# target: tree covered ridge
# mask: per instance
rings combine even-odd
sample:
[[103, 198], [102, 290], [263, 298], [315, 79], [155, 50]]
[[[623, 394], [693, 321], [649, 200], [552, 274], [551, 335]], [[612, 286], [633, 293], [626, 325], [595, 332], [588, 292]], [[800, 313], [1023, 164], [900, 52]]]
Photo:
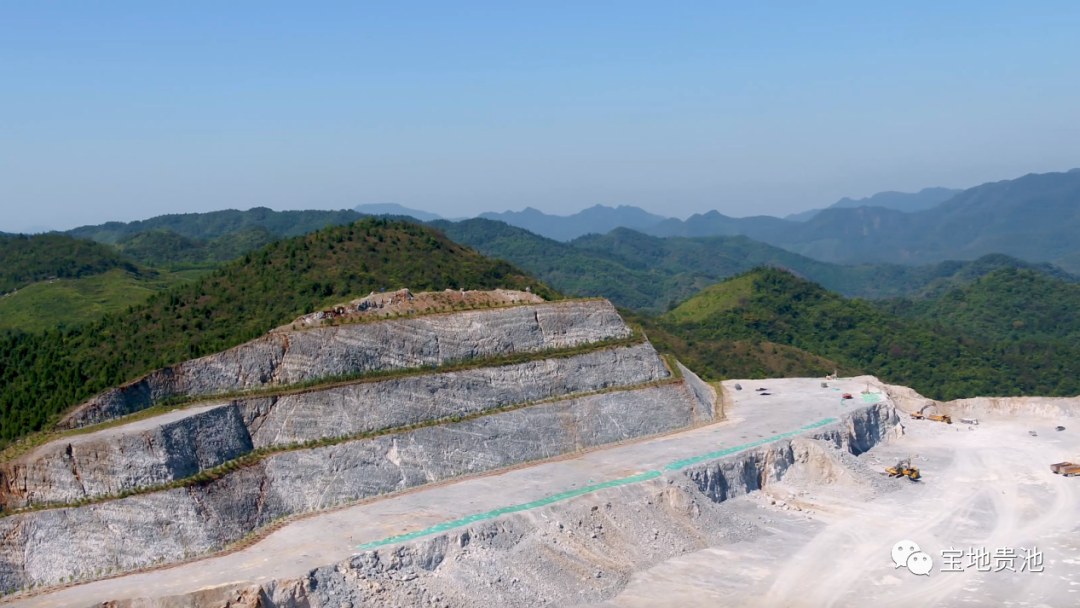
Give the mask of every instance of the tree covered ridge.
[[109, 315], [91, 324], [34, 334], [10, 333], [0, 340], [0, 440], [9, 441], [46, 426], [66, 410], [105, 389], [136, 378], [152, 370], [236, 346], [317, 308], [380, 290], [407, 287], [414, 290], [528, 288], [548, 299], [557, 294], [505, 261], [491, 260], [451, 241], [434, 229], [401, 222], [370, 219], [272, 243], [190, 284], [160, 293], [120, 314]]
[[[913, 320], [902, 319], [877, 309], [871, 302], [858, 299], [849, 300], [782, 270], [763, 268], [744, 273], [691, 299], [657, 321], [665, 331], [692, 345], [732, 342], [771, 343], [787, 346], [835, 362], [844, 369], [874, 374], [886, 381], [909, 386], [932, 398], [948, 399], [986, 395], [1074, 395], [1080, 392], [1080, 351], [1069, 343], [1033, 341], [995, 342], [969, 337], [947, 328]], [[748, 282], [750, 289], [716, 306], [694, 301], [698, 298], [727, 298], [726, 284], [743, 290]], [[686, 314], [687, 309], [694, 311], [714, 311], [705, 315]]]
[[944, 326], [963, 333], [988, 340], [1051, 340], [1060, 340], [1076, 343], [1080, 338], [1080, 284], [1059, 281], [1030, 270], [1011, 268], [1002, 268], [959, 288], [948, 291], [936, 299], [919, 300], [901, 299], [880, 301], [877, 305], [880, 309], [902, 317]]
[[31, 236], [21, 235], [0, 236], [0, 295], [33, 283], [51, 278], [75, 278], [102, 273], [114, 268], [124, 268], [135, 272], [136, 267], [111, 248], [100, 244], [59, 234], [43, 234]]

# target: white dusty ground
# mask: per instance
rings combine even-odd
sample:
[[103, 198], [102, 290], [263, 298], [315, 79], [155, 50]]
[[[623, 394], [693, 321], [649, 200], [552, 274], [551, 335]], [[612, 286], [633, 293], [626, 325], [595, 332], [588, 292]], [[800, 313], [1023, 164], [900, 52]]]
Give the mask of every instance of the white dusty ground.
[[[1065, 459], [1080, 460], [1080, 427], [1070, 428], [1068, 420], [988, 418], [972, 431], [966, 426], [907, 420], [905, 436], [859, 457], [873, 468], [880, 469], [900, 458], [914, 455], [913, 463], [922, 470], [923, 480], [869, 501], [843, 487], [772, 487], [772, 494], [787, 499], [789, 490], [810, 492], [810, 498], [799, 497], [798, 504], [815, 512], [812, 520], [775, 509], [760, 492], [737, 501], [747, 515], [773, 520], [766, 526], [773, 534], [750, 543], [739, 543], [680, 556], [636, 575], [619, 596], [601, 605], [607, 608], [634, 608], [648, 606], [710, 607], [723, 606], [813, 607], [1004, 606], [1053, 607], [1080, 606], [1080, 478], [1065, 478], [1052, 474], [1047, 465]], [[1038, 548], [1044, 555], [1043, 573], [968, 570], [968, 556], [962, 559], [963, 572], [941, 572], [943, 549], [984, 548], [993, 553], [996, 548]], [[904, 568], [896, 569], [889, 556], [893, 545], [900, 540], [912, 540], [935, 560], [930, 576], [915, 576]], [[1053, 430], [1058, 423], [1068, 426], [1064, 433]]]
[[[604, 607], [695, 606], [1080, 606], [1080, 478], [1053, 476], [1047, 465], [1065, 459], [1080, 460], [1080, 421], [1043, 418], [984, 418], [977, 428], [905, 419], [906, 435], [858, 457], [861, 464], [875, 471], [911, 454], [923, 474], [923, 482], [895, 484], [899, 490], [881, 493], [866, 484], [821, 482], [793, 475], [761, 492], [724, 503], [763, 531], [754, 539], [683, 554], [631, 575], [627, 583]], [[337, 563], [356, 553], [358, 545], [501, 507], [528, 502], [563, 491], [660, 468], [674, 461], [794, 431], [861, 406], [861, 382], [834, 382], [822, 390], [817, 379], [744, 381], [726, 421], [694, 430], [391, 497], [293, 523], [244, 551], [163, 570], [83, 585], [16, 602], [16, 606], [83, 607], [111, 600], [182, 594], [221, 584], [298, 577], [317, 567]], [[941, 573], [941, 549], [961, 548], [1037, 547], [1044, 555], [1044, 572]], [[893, 567], [889, 551], [899, 540], [913, 540], [936, 561], [931, 575], [921, 577]], [[842, 402], [835, 387], [855, 394], [856, 401]], [[802, 510], [782, 510], [770, 501], [781, 500]], [[754, 393], [756, 387], [769, 387], [769, 397]], [[1069, 427], [1063, 433], [1052, 430], [1058, 423]]]

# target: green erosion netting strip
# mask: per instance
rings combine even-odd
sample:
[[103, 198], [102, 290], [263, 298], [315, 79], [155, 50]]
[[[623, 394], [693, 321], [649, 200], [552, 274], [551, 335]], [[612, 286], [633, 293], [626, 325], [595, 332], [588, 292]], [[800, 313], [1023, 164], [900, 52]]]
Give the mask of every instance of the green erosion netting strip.
[[836, 418], [829, 418], [818, 422], [807, 425], [797, 430], [773, 436], [747, 444], [733, 447], [678, 461], [669, 464], [664, 467], [664, 471], [675, 471], [697, 463], [729, 455], [745, 449], [756, 447], [767, 443], [794, 436], [811, 429], [817, 428], [836, 421]]
[[495, 518], [502, 515], [532, 509], [596, 491], [602, 489], [621, 486], [651, 479], [661, 476], [661, 472], [653, 470], [641, 474], [583, 487], [553, 495], [530, 502], [497, 509], [484, 513], [477, 514], [460, 519], [435, 525], [431, 527], [377, 541], [366, 543], [358, 546], [358, 550], [368, 550], [382, 546], [411, 540], [424, 536], [441, 532], [480, 521]]
[[863, 401], [867, 403], [875, 403], [879, 402], [882, 398], [880, 392], [876, 393], [863, 393], [862, 396]]
[[[357, 549], [363, 551], [374, 549], [383, 546], [412, 540], [425, 536], [439, 533], [477, 522], [496, 518], [501, 515], [533, 509], [604, 489], [626, 485], [661, 477], [662, 471], [652, 470], [637, 475], [586, 486], [552, 495], [530, 502], [506, 507], [439, 524], [419, 530], [359, 545]], [[805, 426], [797, 430], [781, 434], [747, 444], [705, 454], [700, 456], [674, 462], [664, 467], [663, 471], [674, 471], [696, 463], [732, 454], [739, 451], [797, 435], [803, 432], [835, 422], [836, 418], [829, 418]]]

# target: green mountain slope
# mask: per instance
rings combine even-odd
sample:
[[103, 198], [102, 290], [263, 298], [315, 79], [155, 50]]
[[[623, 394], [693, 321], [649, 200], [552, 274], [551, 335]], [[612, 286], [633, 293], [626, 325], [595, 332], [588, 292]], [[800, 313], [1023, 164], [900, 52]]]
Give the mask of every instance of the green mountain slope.
[[950, 290], [938, 299], [913, 301], [905, 299], [878, 302], [879, 309], [902, 317], [951, 328], [966, 334], [989, 340], [1062, 340], [1080, 343], [1080, 284], [1064, 282], [1029, 270], [1002, 268], [958, 289]]
[[0, 340], [0, 439], [10, 440], [44, 427], [61, 412], [108, 387], [128, 381], [159, 367], [228, 348], [258, 336], [320, 306], [367, 294], [374, 290], [406, 287], [416, 290], [459, 288], [531, 287], [542, 296], [551, 297], [553, 292], [506, 262], [491, 260], [452, 242], [435, 230], [411, 224], [381, 220], [364, 220], [352, 225], [329, 228], [301, 237], [275, 242], [196, 281], [156, 295], [124, 311], [75, 328], [37, 333], [13, 333]]
[[68, 327], [96, 320], [110, 313], [119, 313], [135, 303], [140, 303], [156, 293], [195, 280], [180, 274], [144, 269], [130, 271], [123, 268], [114, 268], [103, 273], [79, 278], [38, 282], [5, 296], [0, 296], [0, 333], [7, 331], [38, 332], [58, 327]]
[[80, 227], [65, 233], [73, 236], [110, 244], [117, 243], [122, 237], [150, 230], [168, 230], [189, 239], [210, 240], [253, 227], [261, 227], [276, 235], [283, 237], [299, 236], [334, 225], [346, 225], [368, 216], [350, 210], [330, 211], [313, 210], [307, 211], [274, 211], [267, 208], [257, 207], [245, 211], [227, 210], [204, 213], [170, 214], [133, 222], [109, 222], [101, 225]]
[[679, 306], [656, 322], [664, 331], [698, 347], [736, 342], [778, 344], [836, 362], [841, 370], [864, 371], [889, 382], [907, 385], [930, 397], [948, 399], [981, 395], [1073, 395], [1080, 392], [1080, 353], [1074, 345], [1033, 341], [1006, 343], [989, 343], [915, 321], [905, 320], [876, 309], [869, 301], [849, 300], [778, 269], [758, 269], [707, 289]]
[[76, 278], [98, 274], [117, 268], [134, 271], [134, 266], [110, 248], [93, 242], [56, 234], [0, 236], [0, 295], [36, 282], [56, 278]]
[[729, 237], [659, 238], [621, 227], [604, 235], [587, 235], [564, 244], [500, 222], [483, 219], [474, 219], [458, 222], [440, 221], [431, 223], [453, 239], [487, 255], [511, 261], [563, 292], [586, 296], [603, 296], [627, 308], [658, 312], [723, 279], [762, 265], [787, 268], [846, 296], [870, 298], [908, 297], [933, 297], [1001, 267], [1024, 267], [1065, 280], [1076, 279], [1049, 264], [1031, 264], [1001, 255], [988, 256], [972, 262], [947, 262], [925, 266], [906, 266], [893, 264], [846, 266], [824, 263], [740, 236]]
[[155, 229], [124, 236], [118, 239], [115, 246], [126, 257], [144, 265], [160, 268], [209, 268], [231, 261], [279, 239], [264, 226], [250, 226], [207, 241], [191, 239], [166, 229]]

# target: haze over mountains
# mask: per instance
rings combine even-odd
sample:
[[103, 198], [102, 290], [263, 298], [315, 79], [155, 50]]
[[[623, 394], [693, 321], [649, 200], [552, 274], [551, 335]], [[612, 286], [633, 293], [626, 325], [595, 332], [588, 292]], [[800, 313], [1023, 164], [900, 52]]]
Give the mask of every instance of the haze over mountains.
[[[889, 191], [878, 193], [869, 197], [856, 200], [845, 197], [828, 208], [838, 208], [878, 207], [907, 212], [921, 211], [935, 207], [964, 190], [935, 187], [922, 189], [917, 193], [908, 193]], [[784, 219], [791, 221], [807, 221], [823, 209], [813, 209], [804, 212], [787, 215]]]

